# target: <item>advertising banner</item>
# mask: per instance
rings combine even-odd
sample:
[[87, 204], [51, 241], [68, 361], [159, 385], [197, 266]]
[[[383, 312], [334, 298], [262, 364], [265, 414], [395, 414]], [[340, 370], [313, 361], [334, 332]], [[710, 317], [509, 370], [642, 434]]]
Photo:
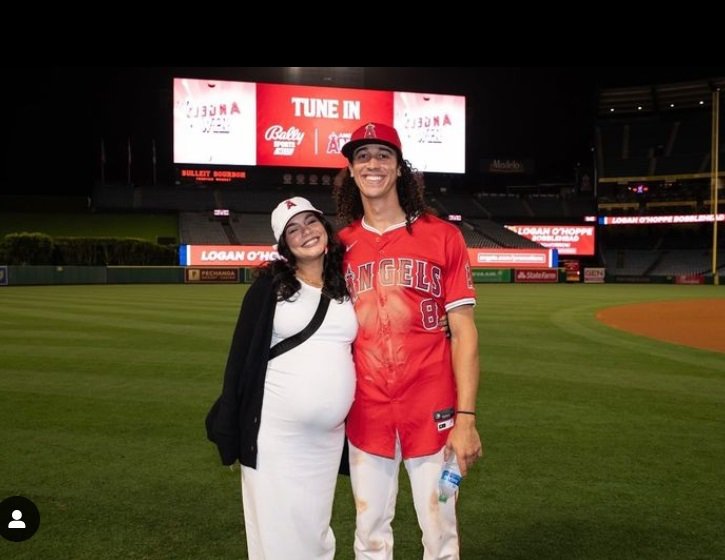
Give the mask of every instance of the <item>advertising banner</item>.
[[352, 131], [361, 124], [370, 121], [392, 124], [393, 118], [393, 92], [289, 85], [257, 84], [257, 165], [291, 166], [344, 167], [345, 161], [339, 150], [349, 138]]
[[405, 92], [394, 92], [394, 126], [399, 133], [405, 158], [414, 163], [416, 168], [420, 171], [465, 173], [465, 97], [449, 95]]
[[511, 269], [490, 269], [478, 268], [476, 269], [472, 269], [472, 274], [474, 283], [511, 283]]
[[696, 274], [691, 275], [679, 275], [675, 276], [675, 284], [704, 284], [704, 276]]
[[175, 78], [174, 86], [174, 164], [179, 165], [204, 165], [203, 169], [183, 168], [180, 178], [201, 182], [228, 182], [244, 179], [241, 175], [221, 175], [213, 166], [264, 166], [342, 168], [347, 163], [339, 151], [356, 128], [372, 121], [394, 126], [399, 132], [405, 157], [421, 172], [465, 173], [466, 101], [464, 96], [438, 94], [281, 84], [254, 83]]
[[721, 222], [725, 220], [725, 213], [718, 213], [717, 215], [709, 214], [673, 215], [628, 216], [599, 216], [599, 225], [646, 225], [669, 224], [711, 223], [715, 221]]
[[202, 268], [190, 267], [185, 270], [184, 281], [187, 283], [239, 283], [240, 279], [240, 272], [238, 268], [224, 268], [220, 267], [214, 268]]
[[[279, 258], [278, 254], [272, 246], [256, 245], [179, 245], [179, 264], [183, 266], [197, 266], [210, 267], [223, 266], [234, 267], [257, 266], [265, 262]], [[468, 248], [472, 269], [481, 268], [501, 269], [522, 266], [529, 268], [552, 268], [558, 266], [558, 261], [555, 250], [545, 249], [474, 249]]]
[[584, 269], [584, 283], [605, 283], [606, 269], [603, 267], [588, 267]]
[[270, 246], [258, 246], [208, 245], [179, 245], [179, 261], [181, 266], [231, 267], [257, 266], [271, 260], [279, 258], [278, 253]]
[[505, 227], [517, 234], [548, 248], [556, 248], [560, 256], [571, 255], [593, 256], [595, 252], [595, 226], [565, 225], [506, 225]]
[[504, 158], [483, 158], [480, 162], [480, 168], [483, 173], [498, 174], [511, 174], [532, 175], [534, 172], [534, 163], [532, 159]]
[[470, 263], [473, 268], [481, 267], [494, 268], [514, 268], [518, 266], [525, 266], [528, 268], [552, 268], [558, 266], [558, 258], [557, 251], [552, 249], [492, 249], [468, 248]]
[[180, 164], [227, 165], [254, 165], [256, 160], [256, 83], [211, 80], [175, 79], [173, 116], [174, 134], [174, 162]]
[[558, 283], [558, 270], [556, 269], [535, 270], [523, 269], [516, 269], [514, 272], [514, 281], [517, 283]]
[[570, 259], [568, 260], [562, 260], [561, 263], [565, 269], [566, 279], [567, 282], [580, 282], [580, 262], [577, 260]]

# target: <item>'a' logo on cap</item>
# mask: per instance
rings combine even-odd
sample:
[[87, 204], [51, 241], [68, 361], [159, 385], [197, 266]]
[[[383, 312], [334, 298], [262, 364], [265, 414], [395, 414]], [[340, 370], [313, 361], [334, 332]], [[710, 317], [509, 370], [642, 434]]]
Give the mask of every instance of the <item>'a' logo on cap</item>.
[[296, 206], [296, 202], [295, 204], [292, 200], [290, 200], [285, 201], [285, 202], [287, 209], [289, 209]]
[[364, 138], [377, 138], [376, 132], [375, 129], [375, 125], [372, 123], [370, 123], [366, 125], [365, 129]]

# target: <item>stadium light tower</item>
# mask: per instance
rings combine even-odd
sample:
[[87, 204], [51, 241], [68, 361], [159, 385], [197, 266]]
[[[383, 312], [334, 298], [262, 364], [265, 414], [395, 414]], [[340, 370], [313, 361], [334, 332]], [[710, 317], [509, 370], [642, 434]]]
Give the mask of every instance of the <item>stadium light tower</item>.
[[717, 268], [717, 261], [718, 203], [719, 163], [718, 159], [719, 141], [719, 108], [720, 88], [716, 87], [713, 91], [712, 116], [711, 168], [711, 210], [713, 213], [713, 233], [712, 256], [712, 263], [713, 285], [719, 285], [719, 276]]

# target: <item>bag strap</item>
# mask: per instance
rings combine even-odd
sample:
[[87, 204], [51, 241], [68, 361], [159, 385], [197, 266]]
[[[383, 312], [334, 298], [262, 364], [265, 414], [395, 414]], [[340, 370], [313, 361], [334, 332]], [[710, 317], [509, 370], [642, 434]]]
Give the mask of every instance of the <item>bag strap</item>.
[[306, 340], [317, 330], [324, 320], [330, 301], [328, 296], [321, 294], [320, 301], [316, 311], [309, 324], [301, 331], [296, 334], [281, 341], [270, 348], [269, 360], [270, 360], [297, 346]]

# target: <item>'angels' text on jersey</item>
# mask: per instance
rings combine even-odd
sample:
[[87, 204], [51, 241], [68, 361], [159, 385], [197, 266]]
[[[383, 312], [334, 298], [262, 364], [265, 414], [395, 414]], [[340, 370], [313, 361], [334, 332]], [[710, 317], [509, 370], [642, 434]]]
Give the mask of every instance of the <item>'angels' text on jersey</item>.
[[375, 262], [371, 261], [359, 264], [355, 267], [348, 264], [345, 274], [347, 288], [354, 303], [360, 294], [374, 289], [377, 274], [379, 286], [399, 286], [411, 288], [434, 297], [440, 297], [442, 292], [441, 281], [442, 270], [439, 266], [432, 264], [425, 260], [402, 257], [395, 258], [384, 258], [377, 262], [377, 270], [375, 270]]

